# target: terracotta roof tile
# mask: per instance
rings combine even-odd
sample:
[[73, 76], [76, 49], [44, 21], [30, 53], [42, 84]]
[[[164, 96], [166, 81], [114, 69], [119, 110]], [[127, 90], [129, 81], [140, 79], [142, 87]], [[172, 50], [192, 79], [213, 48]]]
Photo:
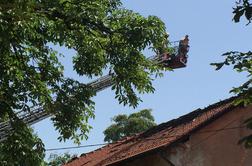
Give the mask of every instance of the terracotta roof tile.
[[209, 106], [204, 109], [198, 109], [190, 113], [180, 117], [159, 125], [150, 129], [145, 132], [129, 137], [127, 137], [114, 143], [109, 144], [101, 148], [89, 153], [83, 154], [79, 157], [66, 164], [66, 166], [103, 166], [113, 164], [150, 151], [167, 146], [168, 146], [194, 131], [209, 122], [215, 119], [225, 112], [232, 110], [231, 108], [235, 108], [231, 104], [236, 97], [233, 97], [228, 99]]

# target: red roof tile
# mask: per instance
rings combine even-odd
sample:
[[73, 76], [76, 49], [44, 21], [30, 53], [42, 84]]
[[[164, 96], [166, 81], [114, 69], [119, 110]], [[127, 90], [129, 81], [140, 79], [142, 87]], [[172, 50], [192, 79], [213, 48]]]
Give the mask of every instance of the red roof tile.
[[91, 152], [82, 155], [78, 158], [73, 159], [72, 161], [66, 164], [66, 166], [103, 166], [113, 164], [147, 152], [171, 145], [186, 136], [215, 119], [224, 113], [233, 109], [232, 103], [235, 98], [235, 96], [226, 100], [219, 102], [204, 109], [199, 109], [178, 118], [159, 125], [150, 129], [145, 132], [129, 137], [127, 137], [114, 143], [109, 144], [101, 148]]

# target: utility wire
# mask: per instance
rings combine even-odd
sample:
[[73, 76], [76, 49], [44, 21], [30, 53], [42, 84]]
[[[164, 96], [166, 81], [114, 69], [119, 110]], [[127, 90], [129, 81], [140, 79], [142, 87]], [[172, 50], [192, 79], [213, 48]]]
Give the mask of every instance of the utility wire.
[[58, 148], [54, 148], [46, 149], [46, 151], [52, 151], [59, 150], [74, 149], [83, 148], [92, 147], [106, 145], [110, 143], [101, 143], [99, 144], [92, 144], [88, 145], [74, 146], [66, 147]]
[[[100, 146], [107, 145], [110, 143], [102, 143], [98, 144], [92, 144], [86, 145], [76, 146], [64, 147], [54, 148], [46, 149], [46, 151], [53, 151], [60, 150], [75, 149], [84, 148], [91, 147]], [[231, 130], [243, 128], [247, 127], [245, 126], [237, 126], [233, 127], [225, 128], [213, 130], [209, 130], [198, 132], [197, 133], [197, 134], [212, 133], [223, 132], [221, 131]], [[174, 134], [176, 135], [170, 135], [166, 137], [162, 137], [153, 139], [149, 138], [150, 139], [146, 138], [144, 138], [142, 139], [149, 140], [155, 140], [167, 138], [182, 136], [187, 135], [185, 134], [178, 135]]]

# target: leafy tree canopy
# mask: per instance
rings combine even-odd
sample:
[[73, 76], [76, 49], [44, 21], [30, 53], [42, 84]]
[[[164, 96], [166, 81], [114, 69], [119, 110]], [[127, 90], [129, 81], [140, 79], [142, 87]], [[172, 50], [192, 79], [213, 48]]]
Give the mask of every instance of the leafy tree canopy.
[[61, 165], [65, 164], [74, 157], [75, 157], [75, 155], [71, 155], [68, 153], [64, 153], [63, 155], [51, 154], [50, 154], [49, 158], [49, 162], [44, 165], [49, 166], [63, 166]]
[[126, 136], [130, 136], [137, 133], [142, 132], [156, 125], [154, 121], [154, 117], [151, 114], [151, 109], [145, 109], [135, 113], [133, 113], [128, 116], [124, 114], [118, 115], [112, 118], [112, 120], [114, 123], [107, 128], [104, 132], [105, 137], [103, 141], [110, 142], [116, 141]]
[[252, 18], [252, 2], [251, 4], [250, 0], [239, 0], [237, 1], [236, 2], [236, 6], [232, 9], [234, 9], [233, 12], [234, 16], [233, 19], [235, 23], [240, 22], [240, 19], [243, 15], [248, 21], [248, 25], [251, 22]]
[[8, 139], [8, 140], [3, 143], [0, 143], [0, 165], [3, 166], [23, 166], [32, 165], [36, 166], [37, 165], [41, 165], [43, 162], [45, 154], [44, 153], [44, 145], [41, 140], [36, 134], [34, 134], [32, 129], [26, 126], [21, 122], [20, 121], [13, 124], [13, 125], [15, 132], [11, 134], [10, 135]]
[[[15, 126], [19, 120], [15, 113], [20, 110], [28, 112], [32, 107], [41, 107], [46, 111], [53, 115], [52, 121], [60, 134], [59, 140], [72, 139], [78, 143], [81, 139], [86, 138], [89, 130], [88, 119], [94, 117], [94, 103], [90, 98], [96, 94], [91, 88], [84, 83], [64, 76], [64, 66], [58, 61], [59, 55], [52, 45], [58, 45], [75, 50], [76, 54], [73, 58], [73, 68], [78, 75], [90, 78], [102, 75], [105, 68], [114, 72], [113, 76], [115, 95], [119, 102], [135, 107], [140, 100], [136, 93], [148, 93], [154, 91], [151, 81], [151, 74], [159, 74], [160, 69], [142, 54], [143, 49], [150, 47], [156, 52], [164, 47], [163, 40], [166, 36], [164, 23], [154, 16], [144, 17], [139, 14], [124, 8], [120, 0], [15, 0], [0, 0], [0, 7], [0, 117], [0, 121], [11, 120], [14, 134], [9, 137], [3, 144], [8, 150], [1, 151], [6, 156], [10, 156], [8, 165], [17, 165], [11, 156], [18, 158], [40, 160], [42, 153], [36, 153], [37, 139], [33, 138], [26, 125]], [[15, 140], [20, 140], [18, 147], [14, 144], [10, 146]], [[44, 148], [39, 140], [39, 147]]]
[[[229, 92], [234, 93], [240, 95], [240, 98], [235, 101], [235, 104], [242, 104], [247, 105], [252, 103], [252, 51], [245, 52], [235, 51], [231, 51], [223, 54], [224, 58], [226, 59], [222, 62], [218, 63], [212, 63], [212, 65], [216, 66], [216, 70], [220, 70], [223, 66], [227, 65], [232, 65], [234, 70], [238, 72], [238, 73], [245, 72], [248, 74], [248, 80], [240, 86], [234, 88]], [[249, 25], [252, 19], [252, 5], [250, 1], [251, 0], [240, 0], [236, 2], [236, 6], [233, 11], [234, 15], [233, 19], [235, 23], [239, 22], [241, 17], [244, 16], [248, 20], [248, 24], [246, 25]], [[240, 143], [244, 143], [245, 146], [251, 148], [252, 146], [252, 135], [248, 135], [240, 140]], [[252, 129], [252, 118], [247, 119], [245, 123], [249, 129]]]

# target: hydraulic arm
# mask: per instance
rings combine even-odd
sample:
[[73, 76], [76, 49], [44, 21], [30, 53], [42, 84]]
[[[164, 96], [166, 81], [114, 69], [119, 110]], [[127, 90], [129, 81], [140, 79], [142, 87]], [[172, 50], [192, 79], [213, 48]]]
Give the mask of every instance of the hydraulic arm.
[[[184, 40], [180, 40], [179, 45], [174, 47], [174, 52], [172, 53], [165, 53], [151, 57], [150, 60], [165, 67], [168, 67], [174, 69], [186, 67], [187, 59], [187, 52], [189, 51], [189, 47], [188, 42], [184, 42], [185, 38]], [[33, 109], [29, 112], [27, 112], [21, 111], [16, 113], [17, 117], [25, 123], [29, 125], [35, 124], [36, 123], [51, 116], [52, 115], [45, 111], [41, 108], [35, 108], [37, 109]], [[89, 83], [90, 86], [97, 92], [101, 91], [111, 86], [113, 83], [112, 75], [110, 73], [109, 75], [103, 76], [96, 80]], [[0, 142], [1, 142], [6, 139], [9, 133], [11, 132], [12, 128], [9, 120], [4, 122], [0, 123]]]

